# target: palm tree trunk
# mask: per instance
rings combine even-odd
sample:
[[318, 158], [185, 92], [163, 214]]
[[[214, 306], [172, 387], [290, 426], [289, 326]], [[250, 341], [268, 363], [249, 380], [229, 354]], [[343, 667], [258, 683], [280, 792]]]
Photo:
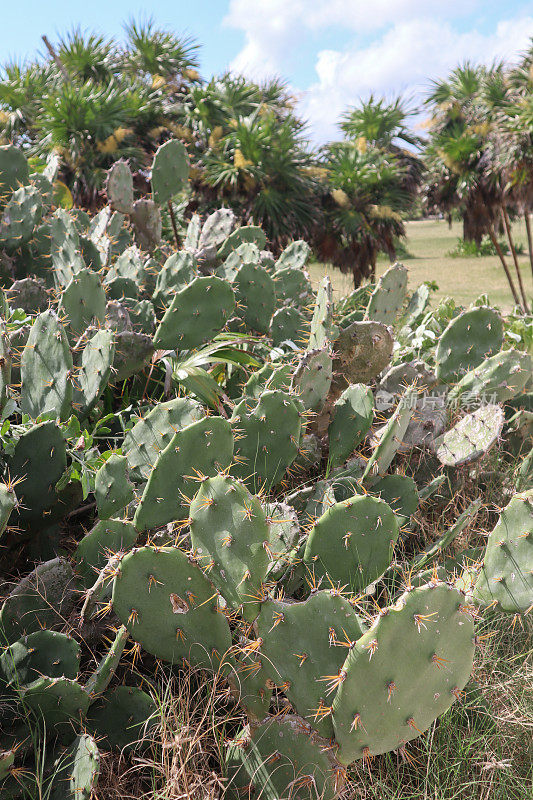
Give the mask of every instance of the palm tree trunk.
[[523, 304], [524, 312], [529, 312], [527, 300], [519, 267], [517, 255], [512, 236], [510, 221], [505, 203], [502, 203], [502, 210], [506, 233], [512, 255]]
[[533, 240], [531, 228], [529, 211], [526, 208], [524, 211], [524, 218], [525, 222], [528, 241], [528, 245], [529, 255], [532, 273], [533, 277]]
[[503, 253], [492, 228], [489, 228], [489, 236], [493, 245], [494, 246], [499, 257], [507, 278], [515, 303], [521, 308], [522, 308], [520, 300], [517, 293], [508, 267], [505, 260]]

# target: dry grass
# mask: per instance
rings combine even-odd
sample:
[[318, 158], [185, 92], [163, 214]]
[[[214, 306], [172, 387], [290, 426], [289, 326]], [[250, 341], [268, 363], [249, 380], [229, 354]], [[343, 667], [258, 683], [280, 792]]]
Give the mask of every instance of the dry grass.
[[[452, 258], [447, 255], [455, 246], [457, 240], [462, 234], [461, 224], [454, 221], [451, 231], [445, 221], [425, 220], [408, 222], [406, 247], [410, 257], [402, 257], [402, 262], [409, 268], [409, 288], [414, 288], [424, 281], [434, 281], [440, 288], [435, 294], [436, 301], [446, 296], [452, 296], [458, 304], [467, 305], [483, 292], [488, 294], [491, 302], [508, 311], [512, 309], [512, 297], [501, 264], [496, 256]], [[323, 264], [312, 264], [310, 270], [315, 285], [326, 272], [331, 277], [336, 295], [341, 296], [352, 290], [351, 279], [336, 269]], [[531, 297], [533, 290], [531, 269], [527, 255], [527, 240], [523, 223], [517, 223], [512, 227], [516, 243], [524, 245], [524, 255], [518, 256], [526, 292]], [[388, 267], [388, 262], [381, 258], [378, 264], [378, 276]], [[510, 255], [506, 259], [514, 277], [514, 269]]]
[[242, 714], [237, 713], [226, 683], [218, 676], [195, 669], [174, 670], [170, 667], [159, 665], [154, 676], [144, 675], [144, 690], [150, 692], [156, 703], [158, 723], [141, 743], [133, 757], [108, 753], [103, 756], [100, 778], [94, 800], [199, 800], [214, 800], [221, 797], [224, 791], [222, 768], [224, 749], [228, 730], [233, 731], [244, 724]]

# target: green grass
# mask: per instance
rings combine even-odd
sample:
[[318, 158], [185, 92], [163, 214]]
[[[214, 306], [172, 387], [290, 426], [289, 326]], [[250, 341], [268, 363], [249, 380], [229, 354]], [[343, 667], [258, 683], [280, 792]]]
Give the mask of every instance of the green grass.
[[[462, 234], [462, 225], [455, 221], [450, 229], [445, 221], [424, 220], [408, 222], [406, 248], [410, 256], [401, 259], [409, 271], [409, 285], [411, 289], [426, 281], [434, 281], [440, 288], [435, 294], [436, 302], [447, 295], [453, 296], [458, 304], [467, 305], [482, 293], [487, 293], [492, 303], [507, 311], [511, 310], [513, 303], [512, 296], [503, 269], [497, 256], [454, 258], [447, 255], [455, 247], [457, 240]], [[321, 264], [312, 264], [309, 271], [315, 285], [325, 273], [330, 275], [336, 297], [352, 290], [351, 277], [330, 266]], [[524, 223], [518, 223], [513, 226], [514, 240], [524, 246], [524, 254], [518, 258], [527, 297], [533, 296], [532, 274], [527, 253], [527, 242]], [[378, 275], [382, 274], [388, 266], [386, 258], [380, 258], [378, 264]], [[512, 257], [508, 255], [506, 260], [516, 282]]]

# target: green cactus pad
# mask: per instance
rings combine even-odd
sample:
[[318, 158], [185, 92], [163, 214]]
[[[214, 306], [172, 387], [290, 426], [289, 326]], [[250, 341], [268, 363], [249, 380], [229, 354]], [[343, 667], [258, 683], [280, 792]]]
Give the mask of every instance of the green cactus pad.
[[94, 672], [89, 677], [84, 687], [85, 691], [93, 698], [106, 690], [116, 671], [127, 641], [129, 637], [129, 633], [124, 625], [118, 628], [113, 641], [109, 649], [100, 661]]
[[491, 308], [485, 307], [478, 307], [464, 312], [452, 320], [442, 334], [438, 342], [435, 356], [436, 362], [436, 374], [438, 379], [443, 382], [455, 381], [464, 376], [467, 372], [480, 365], [485, 359], [498, 353], [502, 345], [503, 337], [503, 322], [498, 312]]
[[74, 680], [63, 677], [53, 678], [42, 676], [31, 683], [21, 688], [20, 693], [22, 699], [26, 706], [33, 711], [38, 719], [42, 719], [48, 729], [55, 728], [59, 732], [67, 732], [73, 722], [80, 722], [86, 715], [90, 701], [89, 696], [79, 684]]
[[164, 403], [159, 403], [133, 426], [125, 435], [122, 450], [123, 454], [127, 457], [131, 470], [139, 472], [142, 477], [147, 481], [161, 451], [167, 446], [177, 431], [201, 419], [204, 415], [204, 411], [200, 405], [190, 398], [177, 398]]
[[100, 467], [95, 476], [95, 498], [100, 519], [108, 519], [123, 509], [130, 503], [134, 496], [133, 487], [128, 478], [128, 459], [124, 456], [114, 454]]
[[141, 745], [152, 727], [157, 726], [157, 710], [155, 702], [149, 694], [134, 686], [120, 685], [99, 698], [90, 708], [87, 720], [87, 727], [102, 741], [104, 746], [121, 752], [128, 753], [136, 749], [137, 745]]
[[362, 384], [355, 384], [347, 387], [335, 403], [328, 433], [330, 462], [334, 466], [340, 465], [350, 457], [354, 450], [362, 441], [370, 429], [373, 419], [373, 395], [371, 389]]
[[200, 234], [198, 238], [197, 248], [202, 257], [212, 261], [216, 256], [216, 250], [230, 235], [235, 220], [235, 216], [232, 210], [228, 208], [221, 208], [209, 215], [202, 226]]
[[270, 322], [276, 306], [275, 287], [273, 280], [263, 267], [250, 263], [245, 263], [237, 272], [233, 283], [239, 314], [248, 329], [262, 333], [268, 333]]
[[304, 562], [317, 578], [329, 576], [331, 581], [347, 588], [350, 592], [360, 592], [382, 575], [392, 561], [393, 549], [399, 534], [399, 527], [395, 514], [387, 503], [374, 497], [357, 495], [332, 506], [317, 520], [311, 531], [305, 547]]
[[171, 139], [160, 146], [155, 153], [152, 169], [151, 181], [153, 198], [156, 203], [163, 205], [185, 189], [189, 174], [189, 161], [186, 149], [182, 142], [176, 139]]
[[380, 322], [386, 325], [393, 325], [400, 315], [405, 302], [407, 290], [408, 271], [401, 263], [394, 263], [380, 278], [370, 298], [364, 319]]
[[500, 608], [509, 613], [527, 613], [533, 602], [533, 489], [526, 492], [514, 495], [509, 504], [502, 510], [498, 522], [488, 538], [482, 568], [474, 589], [474, 601], [483, 605], [490, 605], [494, 603]]
[[[336, 675], [345, 661], [348, 647], [360, 638], [366, 630], [350, 604], [333, 589], [313, 593], [305, 602], [298, 602], [270, 600], [264, 603], [256, 623], [258, 636], [262, 640], [260, 652], [263, 663], [263, 670], [276, 686], [282, 686], [286, 695], [301, 716], [324, 737], [333, 738], [333, 726], [331, 716], [327, 714], [327, 709], [331, 704], [327, 682], [321, 679], [325, 676]], [[320, 708], [325, 709], [326, 715], [320, 712]]]
[[153, 300], [155, 306], [165, 308], [171, 303], [175, 293], [181, 291], [189, 285], [198, 273], [198, 266], [195, 257], [190, 253], [183, 251], [171, 255], [166, 261], [157, 277]]
[[65, 332], [55, 313], [50, 310], [37, 316], [31, 330], [21, 361], [21, 405], [22, 411], [34, 419], [41, 415], [52, 414], [64, 420], [71, 414], [72, 400], [72, 374], [73, 362]]
[[81, 251], [79, 236], [75, 221], [67, 211], [58, 208], [51, 217], [49, 236], [50, 236], [49, 249], [53, 271], [54, 282], [57, 287], [65, 287], [72, 279], [75, 273], [86, 267]]
[[115, 339], [115, 353], [113, 366], [114, 372], [114, 381], [121, 381], [134, 374], [143, 370], [149, 363], [154, 351], [154, 346], [151, 336], [133, 331], [124, 330], [116, 334]]
[[244, 387], [243, 395], [250, 398], [258, 399], [265, 390], [283, 390], [288, 391], [290, 386], [292, 370], [290, 364], [277, 365], [271, 362], [266, 362], [262, 367], [251, 375]]
[[108, 519], [109, 520], [99, 520], [91, 530], [83, 537], [78, 545], [74, 554], [75, 568], [83, 588], [90, 588], [94, 583], [99, 573], [107, 563], [110, 556], [120, 551], [125, 551], [130, 549], [136, 541], [138, 533], [129, 521]]
[[[268, 714], [273, 690], [267, 685], [269, 681], [259, 654], [254, 651], [249, 652], [244, 651], [233, 658], [230, 670], [227, 677], [234, 698], [246, 712], [249, 720], [256, 722], [263, 720]], [[240, 643], [244, 647], [250, 644], [249, 640], [244, 640]]]
[[222, 264], [216, 270], [216, 274], [221, 278], [231, 283], [233, 282], [238, 271], [243, 265], [248, 264], [255, 266], [262, 266], [260, 251], [255, 244], [249, 243], [243, 243], [229, 254]]
[[309, 350], [302, 355], [294, 372], [291, 389], [299, 398], [307, 410], [318, 412], [322, 410], [330, 390], [332, 378], [332, 355], [328, 346], [321, 349]]
[[269, 530], [268, 537], [268, 550], [271, 561], [268, 570], [269, 575], [274, 576], [278, 570], [283, 570], [290, 560], [290, 553], [297, 544], [300, 532], [300, 527], [297, 514], [291, 506], [284, 502], [266, 503], [264, 509]]
[[219, 417], [212, 416], [194, 423], [175, 433], [168, 445], [160, 453], [145, 488], [134, 518], [134, 525], [139, 531], [157, 527], [172, 521], [186, 518], [190, 500], [197, 490], [200, 476], [212, 477], [230, 465], [233, 454], [233, 435], [229, 422]]
[[310, 327], [309, 348], [310, 350], [322, 348], [330, 344], [332, 337], [333, 314], [332, 287], [329, 277], [324, 277], [320, 284], [317, 292], [313, 314]]
[[286, 470], [294, 460], [298, 452], [301, 429], [300, 413], [291, 396], [281, 391], [264, 391], [257, 402], [246, 398], [235, 407], [230, 421], [236, 437], [235, 446], [236, 463], [232, 470], [235, 475], [245, 480], [254, 487], [259, 488], [264, 484], [269, 488], [279, 482]]
[[263, 230], [257, 226], [245, 226], [236, 229], [231, 233], [219, 249], [217, 254], [218, 258], [223, 259], [227, 258], [231, 252], [235, 250], [242, 244], [254, 244], [259, 250], [263, 250], [266, 245], [266, 236]]
[[231, 315], [235, 306], [235, 296], [232, 287], [216, 276], [197, 277], [184, 289], [176, 293], [154, 336], [154, 346], [158, 349], [185, 350], [193, 349], [210, 340], [222, 329]]
[[373, 626], [362, 636], [348, 655], [339, 675], [339, 687], [333, 701], [333, 721], [336, 739], [339, 744], [338, 758], [343, 764], [396, 749], [426, 730], [436, 718], [448, 709], [465, 685], [471, 673], [474, 650], [474, 627], [462, 594], [447, 585], [430, 584], [404, 594], [396, 604], [382, 612]]
[[92, 324], [98, 326], [104, 324], [106, 311], [106, 296], [98, 274], [85, 268], [76, 273], [62, 294], [58, 310], [60, 315], [69, 326], [73, 336], [78, 337]]
[[286, 714], [282, 720], [266, 719], [261, 725], [245, 728], [229, 746], [227, 754], [227, 766], [230, 798], [256, 797], [268, 800], [334, 800], [342, 788], [343, 778], [327, 741], [319, 737], [302, 718]]
[[190, 529], [192, 546], [199, 564], [230, 606], [237, 608], [242, 606], [245, 619], [252, 621], [260, 611], [259, 599], [262, 594], [262, 585], [268, 569], [269, 559], [267, 550], [269, 531], [265, 514], [258, 499], [250, 494], [243, 484], [227, 476], [217, 476], [203, 482], [190, 507]]
[[67, 750], [56, 760], [50, 800], [90, 800], [93, 791], [97, 785], [100, 769], [100, 754], [95, 739], [86, 733], [77, 737]]
[[17, 497], [19, 501], [19, 519], [24, 522], [34, 521], [54, 506], [59, 499], [54, 487], [65, 471], [67, 464], [65, 442], [61, 429], [51, 420], [34, 426], [20, 436], [9, 464], [11, 477], [20, 479], [17, 485]]
[[89, 340], [82, 351], [81, 362], [73, 382], [73, 406], [79, 413], [81, 417], [87, 416], [94, 407], [108, 385], [115, 356], [115, 344], [113, 332], [108, 330], [98, 330]]
[[273, 315], [270, 324], [270, 336], [275, 347], [279, 347], [286, 342], [291, 342], [296, 345], [302, 345], [308, 338], [308, 323], [305, 317], [297, 308], [289, 307], [284, 307], [277, 310]]
[[28, 243], [32, 236], [34, 230], [40, 222], [43, 210], [41, 194], [35, 187], [25, 186], [16, 190], [5, 207], [0, 218], [0, 242], [8, 251], [17, 249], [22, 245]]
[[111, 208], [124, 214], [129, 214], [132, 208], [134, 199], [133, 186], [133, 178], [129, 167], [125, 161], [119, 160], [114, 163], [107, 173], [106, 186], [106, 192]]
[[487, 359], [465, 375], [461, 379], [452, 389], [448, 396], [450, 401], [458, 400], [460, 404], [467, 404], [473, 401], [482, 402], [504, 402], [516, 396], [523, 390], [530, 379], [533, 371], [533, 363], [530, 355], [516, 350], [505, 350]]
[[80, 647], [74, 639], [64, 634], [48, 630], [38, 630], [16, 641], [5, 650], [0, 657], [0, 674], [8, 684], [15, 687], [29, 684], [43, 675], [53, 678], [66, 677], [74, 680], [78, 674], [80, 657]]
[[418, 507], [419, 503], [419, 496], [416, 484], [412, 477], [398, 474], [394, 474], [381, 477], [369, 484], [369, 489], [373, 495], [377, 496], [389, 504], [392, 509], [402, 521], [414, 514]]
[[0, 631], [4, 641], [13, 642], [24, 636], [45, 628], [50, 629], [57, 626], [62, 627], [72, 609], [77, 598], [77, 585], [71, 564], [63, 558], [57, 558], [41, 563], [18, 583], [6, 598], [0, 611]]
[[148, 198], [143, 198], [135, 201], [130, 217], [134, 228], [135, 238], [135, 242], [140, 249], [150, 252], [154, 251], [159, 245], [161, 241], [162, 231], [162, 221], [160, 208], [154, 201]]
[[32, 315], [45, 311], [50, 302], [50, 298], [46, 289], [40, 281], [34, 278], [25, 278], [20, 280], [14, 281], [7, 293], [9, 299], [10, 305], [15, 308], [22, 308], [27, 314]]
[[155, 332], [157, 321], [154, 307], [151, 301], [147, 300], [136, 301], [129, 298], [124, 298], [124, 304], [128, 310], [133, 329], [139, 332], [151, 335]]
[[26, 186], [29, 182], [29, 174], [28, 163], [21, 149], [12, 145], [4, 145], [0, 147], [0, 210], [6, 205], [10, 198], [11, 194], [21, 186]]
[[388, 421], [380, 430], [376, 437], [376, 445], [372, 454], [367, 463], [363, 476], [363, 480], [372, 475], [383, 475], [389, 467], [395, 455], [402, 446], [406, 432], [414, 412], [416, 395], [408, 388], [399, 401], [396, 409]]
[[286, 268], [274, 273], [274, 278], [277, 306], [284, 306], [286, 305], [299, 308], [306, 308], [309, 304], [313, 297], [312, 287], [308, 278], [304, 272], [300, 270], [292, 268]]
[[434, 447], [437, 457], [442, 464], [456, 467], [470, 463], [484, 456], [495, 444], [501, 434], [504, 422], [504, 413], [500, 406], [492, 405], [486, 405], [465, 416], [452, 428], [435, 440]]
[[302, 240], [298, 240], [289, 244], [282, 252], [275, 264], [275, 268], [276, 272], [287, 269], [299, 270], [303, 269], [311, 253], [311, 249], [308, 243]]
[[144, 262], [145, 258], [136, 246], [130, 246], [120, 254], [106, 276], [105, 283], [109, 284], [119, 278], [132, 281], [135, 286], [137, 291], [144, 282], [146, 276]]
[[212, 666], [217, 669], [222, 658], [231, 645], [230, 630], [225, 617], [218, 609], [216, 590], [195, 564], [191, 563], [185, 554], [176, 548], [143, 547], [132, 551], [123, 558], [113, 588], [113, 607], [116, 614], [129, 631], [134, 640], [140, 642], [145, 650], [163, 660], [179, 665], [183, 657], [193, 665]]
[[6, 528], [12, 512], [17, 502], [17, 498], [12, 486], [0, 483], [0, 540]]

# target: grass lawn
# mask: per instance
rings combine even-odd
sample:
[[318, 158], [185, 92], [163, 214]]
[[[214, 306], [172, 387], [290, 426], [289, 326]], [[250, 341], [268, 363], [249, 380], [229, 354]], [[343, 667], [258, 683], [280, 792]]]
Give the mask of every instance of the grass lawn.
[[[434, 298], [438, 300], [447, 295], [453, 296], [458, 304], [467, 305], [483, 292], [487, 293], [492, 303], [506, 310], [510, 310], [513, 304], [512, 297], [505, 275], [497, 256], [452, 258], [447, 255], [449, 251], [454, 249], [458, 237], [462, 236], [462, 223], [454, 222], [451, 231], [445, 221], [424, 220], [408, 222], [406, 247], [409, 255], [400, 259], [409, 270], [409, 286], [414, 288], [424, 281], [433, 281], [440, 287]], [[339, 296], [352, 289], [351, 277], [330, 266], [321, 264], [311, 264], [310, 271], [313, 281], [317, 283], [324, 274], [329, 274], [332, 280], [335, 293]], [[524, 223], [519, 223], [512, 226], [516, 244], [523, 244], [524, 254], [519, 257], [522, 277], [528, 298], [533, 296], [533, 288], [531, 270], [527, 253], [527, 242]], [[388, 267], [388, 261], [384, 258], [378, 261], [378, 276]], [[516, 282], [513, 259], [508, 255], [506, 260]]]

